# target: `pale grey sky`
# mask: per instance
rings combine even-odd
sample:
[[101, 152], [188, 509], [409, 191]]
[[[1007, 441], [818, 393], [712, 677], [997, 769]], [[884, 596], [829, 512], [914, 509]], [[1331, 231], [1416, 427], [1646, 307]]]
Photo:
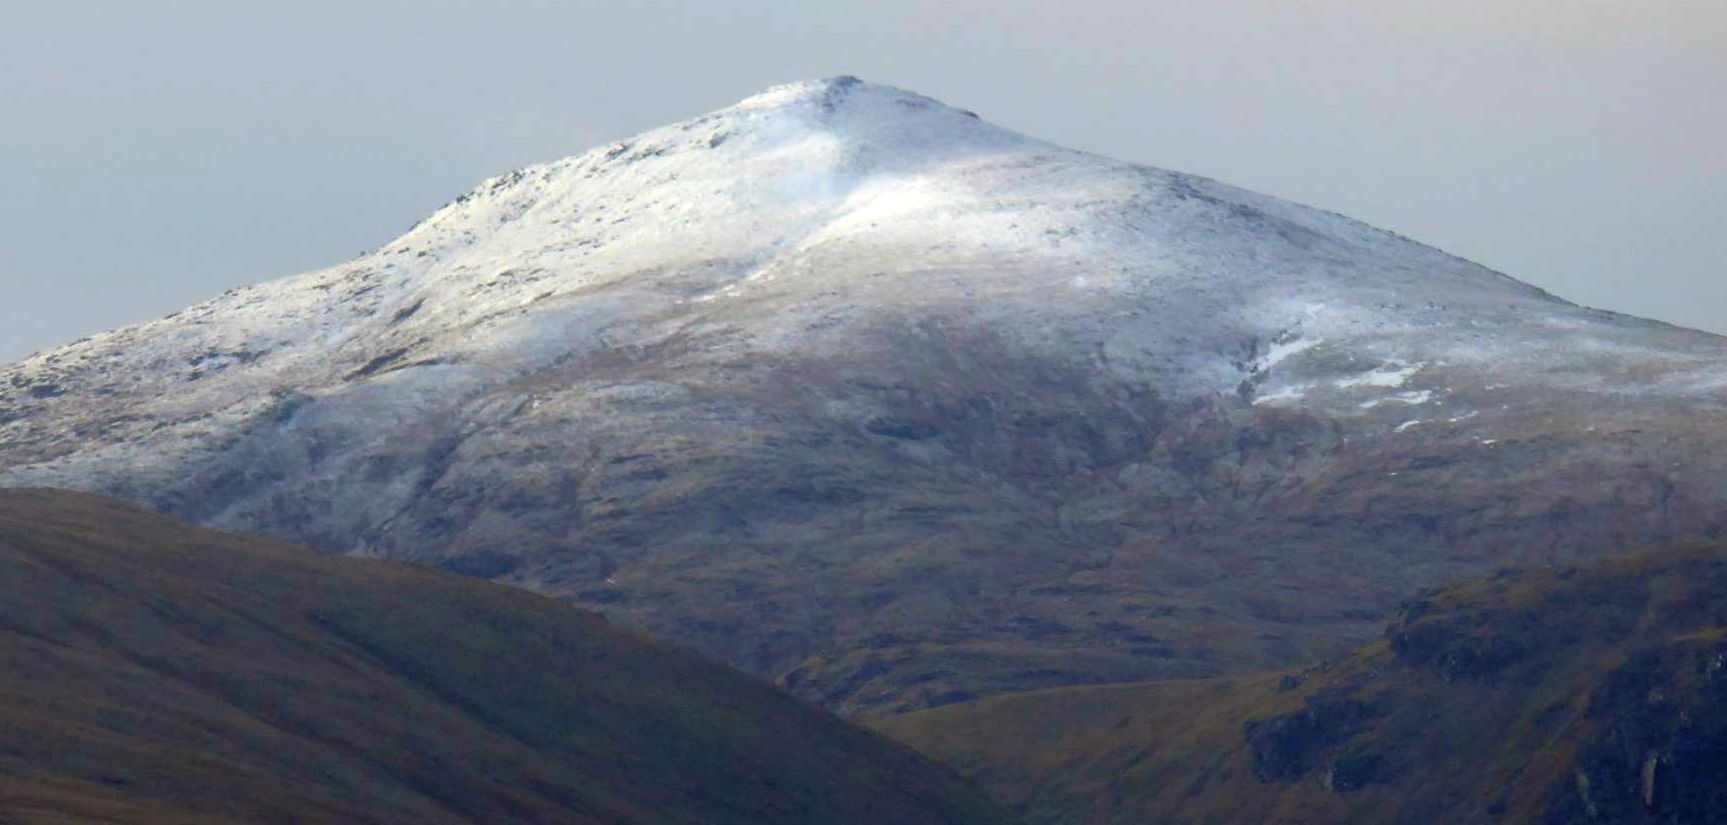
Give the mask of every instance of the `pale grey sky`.
[[1350, 215], [1470, 258], [1584, 303], [1727, 333], [1727, 2], [1657, 0], [1200, 2], [911, 0], [616, 0], [609, 2], [382, 0], [0, 0], [0, 361], [118, 325], [159, 316], [229, 287], [336, 264], [387, 240], [485, 177], [725, 106], [777, 82], [847, 73], [925, 93], [1037, 137], [1138, 162], [1198, 173]]

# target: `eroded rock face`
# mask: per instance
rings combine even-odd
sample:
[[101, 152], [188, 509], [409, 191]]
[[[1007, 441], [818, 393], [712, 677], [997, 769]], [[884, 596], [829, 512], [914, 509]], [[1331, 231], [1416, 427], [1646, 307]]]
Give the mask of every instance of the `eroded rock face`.
[[1727, 644], [1718, 638], [1684, 640], [1656, 650], [1641, 651], [1611, 674], [1593, 694], [1587, 715], [1598, 733], [1577, 760], [1573, 781], [1556, 788], [1548, 822], [1679, 823], [1713, 823], [1727, 820]]
[[379, 251], [339, 268], [231, 293], [171, 317], [43, 353], [0, 372], [0, 482], [99, 489], [212, 525], [279, 535], [332, 551], [412, 560], [562, 596], [784, 681], [805, 696], [848, 711], [911, 709], [961, 696], [1079, 683], [1210, 674], [1305, 661], [1372, 637], [1386, 612], [1417, 589], [1513, 563], [1558, 563], [1632, 546], [1727, 532], [1727, 347], [1720, 338], [1573, 306], [1495, 272], [1339, 217], [1196, 178], [1059, 149], [902, 91], [839, 79], [784, 87], [699, 119], [488, 182]]
[[[1343, 696], [1316, 696], [1308, 699], [1303, 709], [1295, 713], [1247, 722], [1244, 727], [1245, 736], [1253, 752], [1255, 775], [1261, 782], [1294, 782], [1316, 767], [1316, 759], [1321, 752], [1346, 742], [1364, 729], [1377, 713], [1371, 706], [1356, 699]], [[1332, 764], [1326, 778], [1327, 786], [1341, 792], [1357, 788], [1371, 779], [1378, 767], [1378, 760], [1372, 757], [1341, 757]]]

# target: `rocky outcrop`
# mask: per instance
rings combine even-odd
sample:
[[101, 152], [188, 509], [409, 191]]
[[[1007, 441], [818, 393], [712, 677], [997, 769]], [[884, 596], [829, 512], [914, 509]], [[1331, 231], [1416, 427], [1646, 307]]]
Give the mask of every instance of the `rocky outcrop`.
[[1604, 822], [1608, 823], [1697, 825], [1727, 821], [1727, 635], [1718, 632], [1639, 652], [1610, 673], [1591, 698], [1586, 718], [1596, 733], [1577, 759], [1574, 775], [1556, 787], [1548, 823]]
[[1034, 822], [1065, 823], [1467, 823], [1701, 824], [1727, 821], [1727, 549], [1697, 547], [1636, 555], [1618, 562], [1518, 571], [1430, 592], [1407, 605], [1387, 629], [1385, 642], [1301, 671], [1225, 679], [1042, 691], [881, 721], [880, 728], [970, 775]]
[[[1253, 753], [1254, 775], [1263, 782], [1290, 782], [1301, 779], [1313, 769], [1320, 753], [1346, 742], [1362, 731], [1376, 714], [1369, 706], [1355, 699], [1336, 696], [1317, 696], [1307, 699], [1305, 707], [1298, 712], [1245, 723], [1244, 735]], [[1327, 774], [1326, 784], [1341, 790], [1354, 789], [1372, 778], [1376, 761], [1357, 756], [1333, 762]]]

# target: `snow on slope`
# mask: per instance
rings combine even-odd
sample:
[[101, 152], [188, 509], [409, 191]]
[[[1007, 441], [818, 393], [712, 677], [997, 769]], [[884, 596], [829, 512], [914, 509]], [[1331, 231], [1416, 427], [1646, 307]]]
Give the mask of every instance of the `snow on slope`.
[[[130, 397], [144, 406], [103, 424], [99, 444], [86, 444], [95, 410], [71, 414], [86, 436], [14, 423], [0, 443], [50, 456], [111, 450], [113, 441], [132, 441], [126, 462], [146, 460], [278, 406], [287, 393], [347, 393], [357, 413], [389, 419], [508, 375], [531, 372], [585, 348], [613, 346], [608, 329], [641, 317], [642, 307], [582, 302], [583, 292], [621, 282], [652, 284], [657, 304], [741, 301], [788, 288], [817, 303], [838, 291], [882, 303], [945, 304], [979, 316], [1010, 315], [1015, 335], [1060, 337], [1059, 324], [1115, 323], [1117, 331], [1080, 330], [1128, 370], [1155, 369], [1161, 379], [1232, 392], [1244, 376], [1265, 378], [1278, 360], [1310, 353], [1317, 342], [1430, 327], [1487, 327], [1478, 344], [1492, 349], [1491, 325], [1549, 312], [1553, 331], [1613, 351], [1612, 321], [1578, 312], [1508, 278], [1342, 218], [1198, 179], [1071, 152], [1015, 134], [915, 94], [843, 78], [778, 87], [725, 110], [573, 157], [494, 178], [371, 255], [334, 269], [235, 291], [157, 322], [110, 333], [28, 359], [11, 370], [11, 416], [29, 415], [48, 392]], [[742, 345], [774, 349], [821, 346], [802, 317], [818, 314], [807, 304]], [[1391, 343], [1383, 363], [1330, 382], [1332, 388], [1379, 387], [1373, 372], [1401, 363]], [[1310, 386], [1274, 382], [1263, 389], [1262, 404], [1298, 400]], [[1498, 354], [1449, 341], [1434, 357], [1491, 360]], [[1140, 307], [1141, 319], [1096, 320], [1125, 302]], [[166, 420], [178, 439], [148, 438]], [[1681, 375], [1660, 385], [1683, 389], [1690, 382]], [[880, 290], [859, 287], [865, 278], [883, 280]]]

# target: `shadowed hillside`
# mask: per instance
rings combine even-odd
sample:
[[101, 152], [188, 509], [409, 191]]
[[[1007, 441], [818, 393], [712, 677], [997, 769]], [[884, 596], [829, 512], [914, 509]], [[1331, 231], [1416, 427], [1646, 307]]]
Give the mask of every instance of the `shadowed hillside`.
[[190, 528], [134, 508], [83, 494], [0, 490], [0, 780], [0, 823], [182, 822], [939, 823], [996, 822], [976, 791], [899, 747], [801, 704], [738, 672], [608, 625], [592, 614], [523, 591], [385, 563], [315, 555], [291, 546]]
[[972, 776], [1037, 822], [1131, 823], [1710, 823], [1727, 821], [1727, 554], [1718, 549], [1687, 549], [1584, 568], [1512, 573], [1428, 595], [1409, 604], [1378, 643], [1336, 663], [1293, 672], [1224, 680], [1054, 690], [999, 698], [880, 721], [881, 729]]

